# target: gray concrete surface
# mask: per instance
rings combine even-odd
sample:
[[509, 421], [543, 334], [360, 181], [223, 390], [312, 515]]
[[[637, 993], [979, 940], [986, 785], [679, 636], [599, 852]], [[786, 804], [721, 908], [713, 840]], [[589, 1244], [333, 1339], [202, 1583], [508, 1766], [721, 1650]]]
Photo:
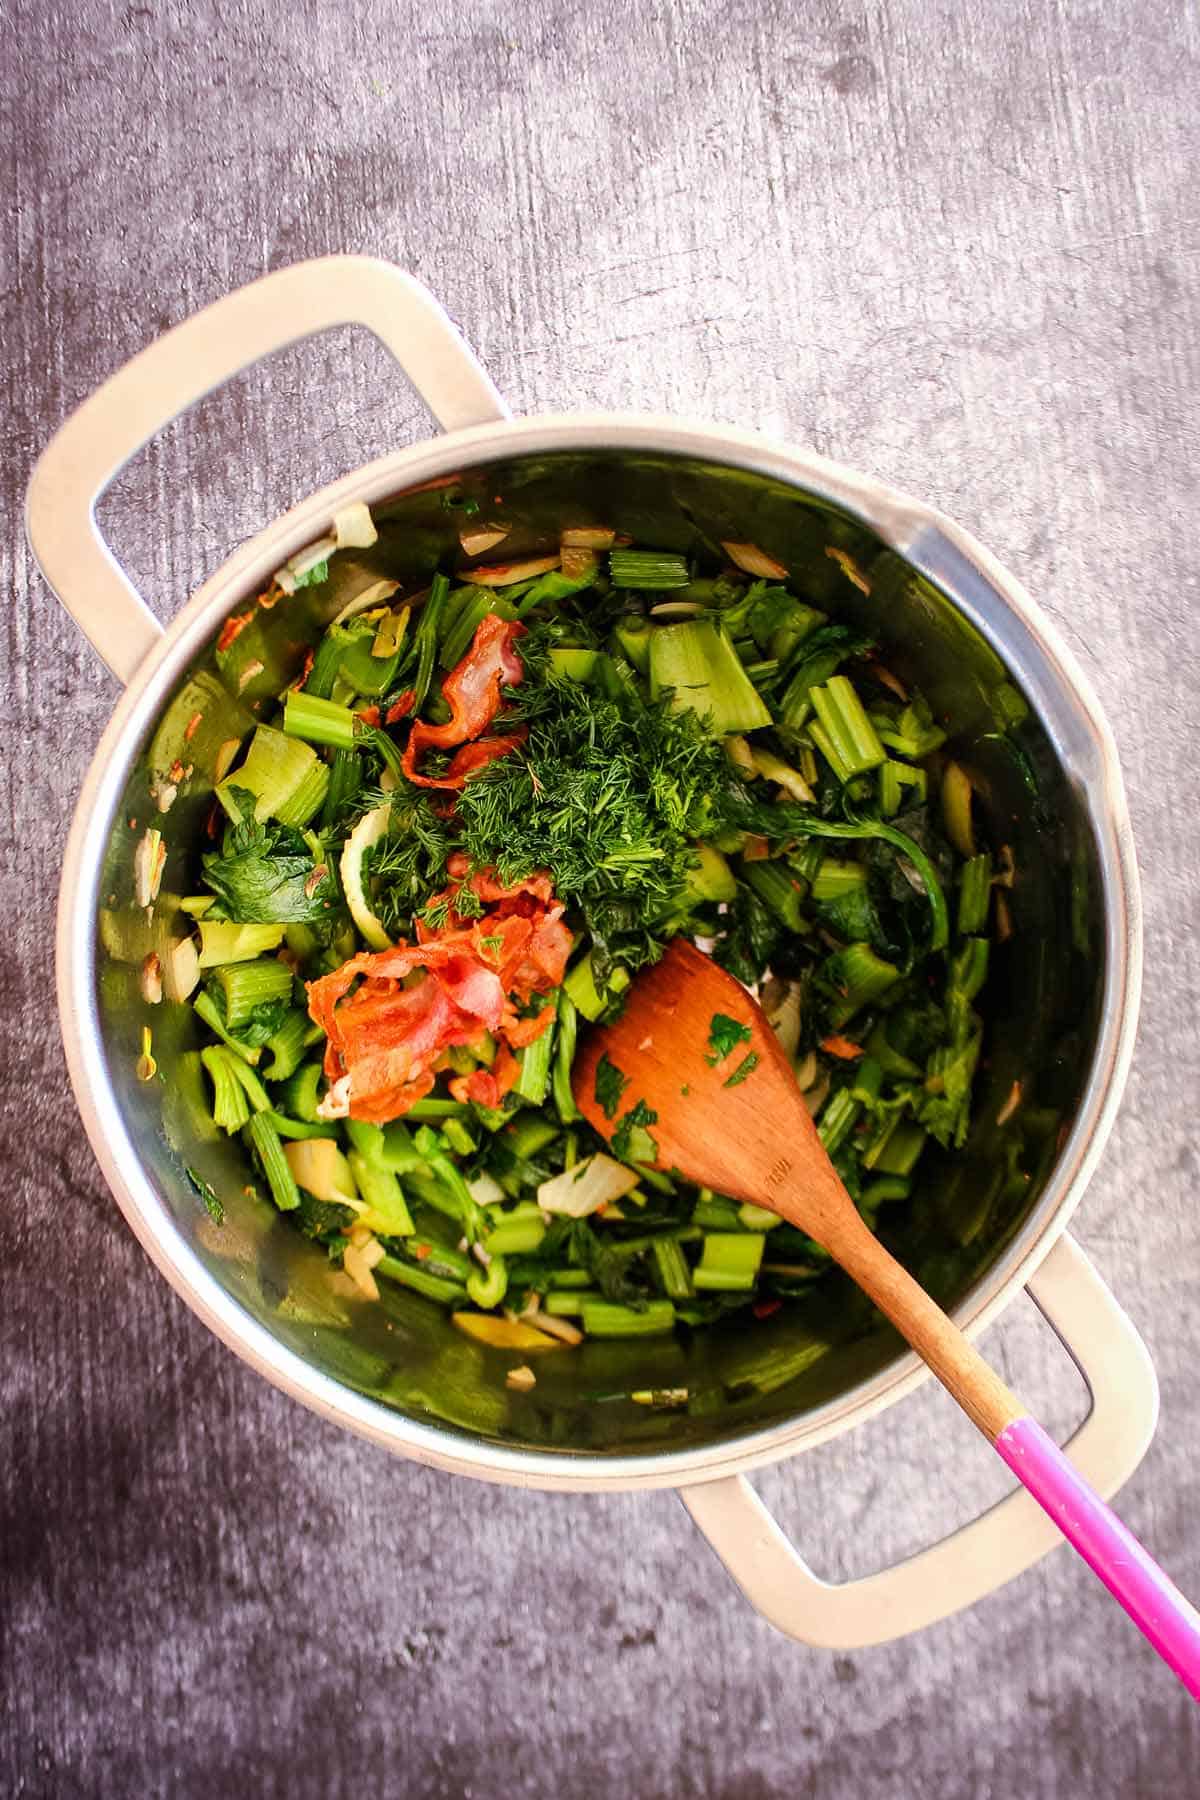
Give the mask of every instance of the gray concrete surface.
[[[1121, 1507], [1186, 1588], [1200, 1593], [1197, 1511], [1197, 1020], [1196, 677], [1198, 24], [1195, 6], [1168, 0], [886, 0], [870, 5], [691, 0], [667, 9], [567, 0], [411, 4], [10, 0], [0, 23], [3, 323], [4, 856], [0, 1426], [0, 1792], [25, 1796], [585, 1795], [643, 1800], [1183, 1796], [1200, 1792], [1197, 1712], [1066, 1551], [967, 1615], [885, 1650], [829, 1659], [784, 1642], [752, 1615], [668, 1495], [572, 1500], [489, 1490], [386, 1459], [297, 1409], [222, 1351], [152, 1272], [105, 1192], [70, 1102], [53, 1013], [50, 920], [73, 795], [116, 693], [30, 567], [18, 520], [27, 469], [51, 430], [93, 386], [162, 328], [262, 270], [335, 248], [377, 251], [416, 271], [451, 306], [518, 410], [598, 404], [683, 410], [780, 432], [930, 497], [984, 537], [1047, 606], [1090, 668], [1122, 745], [1146, 882], [1148, 982], [1129, 1098], [1077, 1230], [1145, 1332], [1163, 1381], [1159, 1435]], [[376, 347], [346, 336], [306, 347], [219, 394], [137, 460], [103, 509], [113, 542], [164, 617], [242, 536], [319, 481], [427, 427]], [[927, 1391], [868, 1428], [759, 1483], [824, 1571], [858, 1573], [929, 1540], [999, 1490], [998, 1476], [948, 1402]], [[1022, 1301], [986, 1339], [1002, 1369], [1059, 1428], [1082, 1410], [1081, 1389], [1058, 1345]]]

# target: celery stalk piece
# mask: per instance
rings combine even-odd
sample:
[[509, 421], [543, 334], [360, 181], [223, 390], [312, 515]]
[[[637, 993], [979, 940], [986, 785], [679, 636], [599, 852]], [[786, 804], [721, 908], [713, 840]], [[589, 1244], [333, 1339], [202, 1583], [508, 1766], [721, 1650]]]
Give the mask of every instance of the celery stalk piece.
[[248, 1139], [258, 1155], [276, 1207], [283, 1212], [294, 1210], [300, 1206], [300, 1193], [284, 1153], [279, 1133], [266, 1112], [259, 1112], [251, 1119], [247, 1127]]
[[677, 554], [646, 550], [614, 549], [609, 556], [610, 575], [615, 586], [646, 591], [665, 591], [689, 585], [689, 574], [685, 558]]
[[839, 764], [849, 777], [865, 773], [886, 761], [886, 752], [851, 682], [845, 676], [835, 675], [825, 685], [812, 688], [809, 695], [821, 728]]
[[399, 1258], [386, 1255], [375, 1266], [373, 1272], [441, 1304], [457, 1304], [466, 1298], [465, 1285], [431, 1274], [419, 1265], [408, 1263]]
[[711, 1233], [705, 1236], [700, 1261], [692, 1272], [692, 1280], [697, 1291], [749, 1291], [754, 1287], [762, 1261], [765, 1238], [761, 1233], [742, 1232], [738, 1233]]
[[771, 714], [747, 674], [725, 630], [711, 619], [698, 618], [656, 628], [650, 642], [649, 671], [651, 694], [656, 698], [669, 690], [675, 709], [689, 709], [706, 719], [709, 732], [717, 738], [770, 726]]
[[212, 968], [225, 964], [253, 960], [277, 948], [283, 940], [285, 927], [281, 924], [243, 924], [205, 919], [198, 922], [201, 944], [199, 967]]
[[271, 957], [247, 962], [236, 962], [219, 966], [215, 973], [225, 999], [225, 1024], [232, 1034], [248, 1022], [258, 1006], [290, 998], [293, 984], [291, 969]]
[[203, 1022], [237, 1057], [250, 1066], [257, 1066], [261, 1059], [261, 1047], [250, 1048], [232, 1037], [227, 1030], [223, 1019], [211, 995], [202, 990], [193, 1002], [193, 1010]]
[[258, 725], [256, 729], [244, 762], [218, 785], [216, 793], [224, 809], [236, 823], [241, 817], [233, 792], [239, 789], [255, 795], [255, 817], [260, 823], [272, 817], [281, 818], [283, 823], [304, 824], [320, 802], [324, 790], [323, 782], [303, 818], [284, 817], [282, 812], [308, 785], [309, 793], [315, 772], [323, 766], [310, 746], [268, 726]]
[[671, 1331], [675, 1321], [675, 1306], [670, 1300], [649, 1301], [641, 1310], [605, 1301], [590, 1301], [585, 1304], [582, 1315], [582, 1326], [587, 1335], [597, 1337], [629, 1337], [659, 1335]]
[[386, 1237], [405, 1237], [413, 1234], [415, 1227], [400, 1185], [395, 1175], [374, 1165], [359, 1150], [350, 1150], [347, 1159], [361, 1198], [369, 1210], [361, 1216], [362, 1223]]
[[352, 750], [355, 740], [355, 714], [348, 708], [318, 697], [306, 690], [292, 690], [288, 691], [285, 702], [283, 730], [288, 736], [339, 749]]

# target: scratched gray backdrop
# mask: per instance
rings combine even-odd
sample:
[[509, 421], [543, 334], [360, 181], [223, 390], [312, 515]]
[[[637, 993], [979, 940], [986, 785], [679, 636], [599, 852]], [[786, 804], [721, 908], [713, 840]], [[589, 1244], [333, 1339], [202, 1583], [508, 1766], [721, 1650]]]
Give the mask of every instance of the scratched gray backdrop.
[[[51, 909], [69, 810], [115, 689], [40, 584], [19, 535], [19, 502], [32, 458], [63, 415], [159, 330], [261, 271], [330, 249], [371, 250], [416, 271], [449, 304], [518, 411], [592, 405], [680, 410], [767, 428], [923, 493], [973, 529], [1025, 578], [1084, 658], [1121, 739], [1146, 882], [1148, 969], [1142, 1029], [1129, 1098], [1077, 1231], [1144, 1331], [1162, 1376], [1163, 1421], [1122, 1510], [1188, 1589], [1200, 1593], [1197, 1147], [1196, 598], [1200, 48], [1195, 7], [1164, 0], [895, 0], [867, 5], [695, 0], [668, 9], [568, 0], [422, 5], [207, 0], [165, 5], [9, 0], [0, 29], [4, 534], [3, 1027], [6, 1178], [0, 1198], [1, 1791], [18, 1795], [492, 1796], [813, 1797], [1180, 1796], [1198, 1791], [1198, 1716], [1101, 1591], [1065, 1552], [965, 1616], [890, 1649], [832, 1659], [793, 1647], [752, 1616], [669, 1495], [574, 1499], [490, 1490], [393, 1461], [306, 1414], [221, 1350], [151, 1271], [103, 1189], [68, 1095], [52, 1006]], [[137, 460], [103, 510], [114, 544], [164, 617], [240, 538], [315, 484], [427, 428], [382, 351], [348, 334], [289, 355], [219, 394]], [[865, 1573], [971, 1515], [1002, 1483], [948, 1400], [926, 1391], [863, 1431], [760, 1483], [824, 1572]], [[1060, 1430], [1082, 1414], [1081, 1383], [1025, 1301], [985, 1341], [1002, 1370]]]

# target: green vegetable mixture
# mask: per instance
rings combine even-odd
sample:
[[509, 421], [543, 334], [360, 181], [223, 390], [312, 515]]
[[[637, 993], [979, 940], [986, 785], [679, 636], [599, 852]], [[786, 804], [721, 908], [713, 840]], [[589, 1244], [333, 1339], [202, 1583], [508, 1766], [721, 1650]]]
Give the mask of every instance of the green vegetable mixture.
[[[984, 1032], [977, 1005], [987, 975], [997, 867], [976, 841], [969, 777], [947, 755], [941, 721], [878, 660], [870, 641], [811, 605], [790, 581], [746, 573], [765, 564], [756, 546], [730, 545], [728, 566], [708, 567], [589, 528], [530, 562], [433, 575], [427, 592], [403, 597], [385, 582], [378, 600], [324, 630], [301, 685], [278, 697], [217, 787], [222, 823], [196, 860], [196, 893], [183, 904], [198, 922], [201, 986], [195, 997], [216, 1126], [241, 1136], [256, 1176], [300, 1231], [321, 1243], [367, 1297], [393, 1281], [429, 1298], [480, 1341], [517, 1352], [704, 1326], [731, 1309], [775, 1310], [823, 1279], [829, 1259], [815, 1243], [768, 1213], [689, 1186], [655, 1168], [654, 1115], [607, 1057], [596, 1072], [596, 1101], [618, 1126], [610, 1149], [584, 1125], [570, 1092], [572, 1056], [586, 1022], [613, 1017], [632, 978], [682, 931], [759, 994], [838, 1170], [868, 1223], [908, 1202], [929, 1145], [962, 1147]], [[510, 1050], [490, 1031], [443, 1049], [431, 1089], [394, 1119], [348, 1117], [323, 1068], [324, 1038], [305, 989], [358, 955], [481, 925], [480, 965], [501, 954], [503, 926], [470, 881], [479, 872], [505, 890], [546, 875], [574, 940], [562, 984], [524, 996], [513, 1016], [536, 1035]], [[455, 736], [454, 674], [475, 655], [487, 619], [505, 621], [521, 678], [499, 683], [491, 716]], [[705, 1050], [713, 1066], [730, 1057], [727, 1086], [756, 1078], [744, 1026], [716, 1013]], [[433, 978], [417, 967], [396, 988], [407, 993]], [[455, 774], [464, 743], [476, 761], [455, 787]], [[473, 1085], [470, 1078], [508, 1067], [512, 1079]], [[319, 562], [301, 580], [328, 579]]]

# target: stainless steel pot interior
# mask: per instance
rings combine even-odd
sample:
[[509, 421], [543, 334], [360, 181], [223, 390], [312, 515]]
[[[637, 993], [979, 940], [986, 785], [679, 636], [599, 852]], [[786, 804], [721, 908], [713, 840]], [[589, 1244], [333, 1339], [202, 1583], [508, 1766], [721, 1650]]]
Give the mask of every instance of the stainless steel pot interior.
[[[1036, 1208], [1092, 1074], [1106, 976], [1097, 843], [1086, 797], [1065, 781], [1048, 732], [991, 646], [944, 595], [850, 513], [785, 481], [711, 461], [654, 453], [560, 450], [478, 464], [444, 484], [397, 494], [376, 509], [379, 544], [335, 558], [330, 582], [253, 616], [217, 669], [213, 639], [143, 740], [110, 832], [100, 883], [94, 994], [108, 1071], [127, 1130], [176, 1231], [227, 1295], [269, 1334], [331, 1379], [455, 1440], [597, 1458], [702, 1450], [800, 1419], [853, 1390], [898, 1356], [900, 1345], [849, 1285], [832, 1275], [815, 1297], [750, 1326], [741, 1320], [688, 1338], [597, 1344], [542, 1358], [531, 1394], [505, 1388], [506, 1359], [465, 1340], [432, 1303], [388, 1288], [381, 1305], [366, 1305], [252, 1188], [243, 1155], [210, 1125], [190, 1007], [143, 1004], [138, 971], [145, 952], [188, 927], [177, 900], [194, 889], [217, 753], [297, 671], [311, 636], [365, 580], [384, 573], [417, 588], [437, 557], [456, 553], [459, 527], [475, 511], [513, 523], [506, 556], [556, 543], [562, 525], [598, 521], [656, 545], [714, 554], [720, 538], [762, 541], [783, 559], [814, 602], [870, 628], [898, 675], [920, 685], [951, 730], [954, 751], [974, 772], [994, 843], [1011, 845], [1018, 877], [1009, 896], [1014, 933], [997, 949], [987, 993], [988, 1042], [970, 1145], [958, 1159], [926, 1154], [911, 1211], [887, 1225], [889, 1238], [929, 1289], [951, 1306], [978, 1284]], [[149, 822], [162, 831], [170, 855], [152, 920], [133, 905], [133, 848]], [[688, 1408], [662, 1413], [628, 1401], [631, 1389], [687, 1387]], [[144, 1025], [151, 1024], [159, 1077], [145, 1084], [135, 1075]], [[869, 596], [848, 580], [830, 550], [846, 551], [869, 579]], [[165, 815], [150, 795], [170, 782], [179, 795]], [[1023, 1100], [1006, 1125], [997, 1122], [1018, 1079]], [[214, 1191], [224, 1220], [210, 1216], [200, 1187]]]

